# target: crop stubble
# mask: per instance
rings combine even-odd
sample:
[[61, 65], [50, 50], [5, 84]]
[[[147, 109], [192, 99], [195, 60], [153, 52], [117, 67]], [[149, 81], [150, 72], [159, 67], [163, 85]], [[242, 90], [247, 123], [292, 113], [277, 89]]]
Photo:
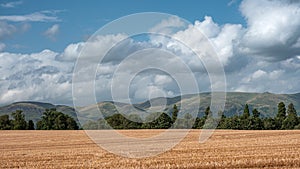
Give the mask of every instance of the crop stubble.
[[[154, 157], [137, 159], [126, 158], [115, 155], [99, 147], [90, 140], [83, 130], [77, 131], [0, 131], [0, 168], [264, 168], [300, 168], [300, 130], [288, 131], [245, 131], [223, 130], [216, 130], [211, 138], [204, 143], [200, 144], [198, 140], [201, 130], [191, 130], [185, 139], [171, 150]], [[120, 133], [133, 137], [148, 137], [156, 134], [162, 132], [162, 130], [121, 130]]]

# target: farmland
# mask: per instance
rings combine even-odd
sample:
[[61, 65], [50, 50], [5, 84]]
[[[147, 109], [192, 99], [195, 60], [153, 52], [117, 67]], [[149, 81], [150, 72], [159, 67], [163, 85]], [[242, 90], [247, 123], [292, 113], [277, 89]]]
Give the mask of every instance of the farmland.
[[[270, 131], [216, 130], [210, 139], [203, 143], [198, 141], [201, 130], [191, 130], [185, 139], [169, 151], [153, 157], [134, 159], [118, 156], [107, 151], [99, 147], [86, 135], [84, 131], [81, 130], [77, 131], [0, 131], [0, 168], [247, 168], [296, 168], [300, 166], [300, 130]], [[133, 137], [150, 137], [163, 131], [161, 130], [121, 130], [120, 133]]]

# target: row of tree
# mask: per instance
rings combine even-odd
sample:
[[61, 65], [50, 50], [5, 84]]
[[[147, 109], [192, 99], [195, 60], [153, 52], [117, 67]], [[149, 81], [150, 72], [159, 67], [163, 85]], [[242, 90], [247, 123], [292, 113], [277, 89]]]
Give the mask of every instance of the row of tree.
[[13, 118], [14, 119], [10, 119], [9, 116], [10, 115], [4, 115], [0, 116], [0, 130], [34, 130], [34, 124], [32, 120], [29, 120], [28, 123], [25, 119], [25, 117], [21, 110], [17, 110], [11, 114]]
[[[78, 130], [79, 128], [74, 118], [70, 117], [70, 116], [57, 111], [55, 110], [57, 109], [46, 109], [40, 121], [37, 122], [36, 127], [37, 130]], [[25, 116], [21, 110], [17, 110], [11, 114], [13, 119], [9, 119], [9, 115], [4, 115], [0, 116], [0, 130], [33, 130], [35, 129], [35, 125], [33, 121], [31, 120], [27, 121], [25, 120]]]
[[218, 121], [213, 118], [207, 118], [211, 114], [209, 107], [206, 110], [204, 118], [197, 118], [192, 128], [209, 128], [211, 124], [218, 122], [217, 128], [222, 129], [227, 129], [250, 130], [275, 130], [296, 129], [300, 129], [300, 117], [297, 116], [297, 113], [292, 103], [288, 104], [288, 108], [286, 111], [285, 104], [281, 101], [278, 105], [278, 111], [276, 117], [271, 117], [261, 118], [260, 112], [256, 109], [253, 109], [251, 114], [247, 104], [245, 105], [243, 113], [240, 115], [236, 115], [231, 117], [227, 117], [223, 115], [221, 117]]
[[136, 114], [132, 114], [126, 117], [120, 114], [115, 114], [104, 119], [100, 119], [96, 121], [90, 121], [83, 126], [84, 129], [108, 129], [112, 128], [117, 129], [156, 129], [179, 128], [189, 128], [200, 129], [204, 128], [208, 129], [210, 128], [227, 129], [250, 130], [268, 130], [291, 129], [300, 129], [300, 117], [297, 116], [297, 113], [292, 103], [288, 105], [287, 111], [283, 102], [278, 103], [278, 111], [276, 117], [261, 118], [260, 112], [256, 109], [253, 109], [251, 114], [247, 104], [245, 105], [243, 113], [240, 115], [235, 115], [231, 117], [227, 117], [223, 115], [220, 115], [221, 118], [217, 118], [210, 110], [210, 107], [207, 107], [205, 111], [204, 116], [200, 117], [193, 118], [190, 113], [185, 114], [183, 118], [179, 118], [178, 115], [179, 110], [175, 104], [171, 113], [172, 114], [160, 113], [153, 113], [146, 117], [145, 123], [142, 123], [142, 119]]
[[[221, 118], [216, 118], [210, 110], [210, 107], [207, 107], [203, 117], [199, 117], [193, 118], [189, 113], [185, 114], [183, 118], [178, 117], [179, 110], [175, 104], [171, 113], [172, 114], [160, 113], [153, 113], [146, 117], [146, 122], [143, 123], [141, 118], [135, 114], [130, 115], [126, 117], [120, 114], [115, 114], [104, 119], [100, 119], [97, 121], [90, 121], [83, 126], [84, 129], [108, 129], [112, 128], [117, 129], [156, 129], [179, 128], [192, 128], [196, 129], [209, 128], [228, 129], [251, 130], [260, 130], [264, 129], [267, 130], [290, 129], [300, 129], [300, 117], [297, 116], [297, 113], [292, 103], [288, 105], [287, 110], [284, 103], [280, 102], [278, 105], [278, 111], [276, 117], [261, 118], [260, 113], [257, 109], [253, 109], [251, 114], [247, 103], [242, 114], [229, 117], [220, 114]], [[79, 127], [74, 119], [68, 115], [59, 112], [54, 109], [47, 109], [43, 114], [41, 120], [37, 122], [36, 129], [41, 130], [77, 130]], [[11, 114], [13, 119], [9, 119], [9, 115], [4, 115], [0, 116], [0, 130], [34, 130], [35, 126], [33, 120], [26, 121], [25, 116], [19, 109]]]

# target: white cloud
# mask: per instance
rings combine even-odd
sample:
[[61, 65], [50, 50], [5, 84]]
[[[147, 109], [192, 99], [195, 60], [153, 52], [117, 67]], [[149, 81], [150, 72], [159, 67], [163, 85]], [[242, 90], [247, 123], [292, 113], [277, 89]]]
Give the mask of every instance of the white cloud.
[[160, 74], [156, 75], [154, 79], [154, 83], [158, 85], [164, 85], [172, 82], [172, 78], [166, 75], [158, 75]]
[[[182, 42], [185, 42], [187, 46], [197, 53], [201, 58], [202, 62], [209, 63], [214, 61], [208, 57], [212, 54], [207, 54], [199, 55], [199, 54], [207, 52], [214, 52], [213, 49], [218, 54], [218, 58], [221, 62], [225, 66], [229, 64], [229, 60], [235, 55], [235, 47], [242, 35], [243, 35], [244, 29], [241, 24], [231, 24], [219, 25], [213, 21], [212, 17], [206, 16], [203, 21], [195, 21], [194, 25], [189, 25], [187, 29], [178, 32], [173, 35], [173, 39], [174, 38]], [[173, 45], [168, 45], [169, 49], [173, 48], [182, 52], [190, 55], [190, 49], [184, 50], [183, 51], [184, 47], [178, 46], [178, 42]], [[206, 66], [215, 66], [215, 63], [211, 63], [214, 65], [207, 64]], [[163, 43], [173, 44], [169, 41]], [[214, 48], [211, 48], [210, 42], [212, 43]], [[199, 33], [202, 32], [203, 34]]]
[[292, 58], [285, 60], [281, 62], [280, 62], [282, 67], [288, 70], [295, 70], [300, 69], [300, 61], [299, 57], [295, 57], [297, 58]]
[[4, 15], [0, 16], [0, 20], [16, 22], [56, 22], [61, 20], [56, 16], [55, 15], [56, 11], [39, 11], [41, 12], [37, 12], [25, 15]]
[[[300, 20], [296, 19], [300, 13], [299, 3], [290, 3], [286, 1], [258, 1], [244, 1], [241, 6], [241, 10], [246, 19], [247, 23], [247, 27], [237, 24], [229, 24], [219, 25], [213, 21], [212, 17], [206, 16], [203, 21], [195, 21], [195, 25], [189, 25], [187, 29], [181, 31], [174, 34], [174, 38], [188, 42], [187, 45], [193, 49], [199, 50], [203, 49], [201, 42], [201, 36], [195, 28], [200, 29], [213, 44], [221, 62], [224, 64], [226, 72], [228, 89], [234, 91], [242, 91], [261, 92], [268, 91], [276, 93], [288, 93], [299, 92], [300, 89], [297, 84], [299, 80], [294, 78], [299, 76], [300, 60], [299, 61], [300, 41]], [[160, 42], [168, 44], [166, 49], [177, 51], [177, 55], [181, 52], [185, 53], [181, 47], [169, 40], [164, 39]], [[193, 61], [190, 57], [189, 59], [194, 67], [200, 66], [197, 61]], [[188, 58], [186, 54], [183, 58]]]
[[244, 36], [240, 45], [240, 49], [243, 53], [251, 55], [259, 56], [265, 59], [274, 60], [284, 60], [288, 58], [294, 57], [300, 52], [300, 48], [297, 44], [300, 38], [300, 20], [295, 18], [300, 18], [300, 3], [290, 3], [287, 1], [275, 0], [271, 1], [267, 0], [244, 0], [241, 4], [240, 9], [247, 22], [247, 30]]
[[[132, 82], [132, 86], [129, 87], [131, 87], [130, 94], [131, 95], [133, 100], [136, 101], [144, 101], [149, 100], [153, 98], [160, 97], [170, 97], [174, 96], [174, 92], [169, 89], [168, 89], [171, 81], [163, 84], [162, 83], [158, 84], [154, 83], [159, 79], [156, 78], [160, 78], [159, 82], [160, 81], [161, 82], [165, 80], [170, 77], [163, 75], [156, 75], [149, 73], [146, 74], [137, 76], [135, 80]], [[167, 80], [168, 81], [172, 79]], [[166, 84], [168, 83], [169, 85]]]
[[247, 92], [263, 92], [284, 93], [292, 93], [299, 92], [299, 87], [296, 85], [300, 82], [299, 79], [295, 78], [300, 72], [299, 71], [291, 72], [285, 72], [284, 70], [276, 69], [274, 65], [273, 68], [269, 66], [269, 70], [270, 68], [273, 70], [267, 71], [263, 70], [259, 70], [252, 72], [249, 70], [243, 70], [242, 76], [246, 76], [246, 77], [238, 81], [236, 76], [231, 76], [227, 77], [228, 79], [233, 80], [239, 84], [230, 84], [232, 88], [230, 89], [234, 91]]
[[197, 20], [196, 20], [194, 25], [203, 33], [206, 37], [211, 38], [215, 37], [220, 33], [221, 29], [219, 25], [213, 21], [212, 17], [208, 16], [205, 16], [203, 21], [201, 22]]
[[218, 35], [214, 38], [209, 39], [212, 41], [212, 42], [218, 54], [220, 59], [224, 65], [227, 65], [230, 59], [236, 55], [235, 50], [234, 52], [235, 44], [236, 42], [237, 44], [242, 35], [244, 30], [243, 29], [241, 25], [233, 24], [227, 24], [223, 26], [222, 26], [221, 30]]
[[52, 40], [55, 40], [56, 38], [56, 36], [59, 32], [59, 28], [60, 28], [58, 24], [55, 24], [53, 25], [44, 32], [44, 35]]
[[75, 61], [79, 55], [79, 54], [82, 49], [84, 45], [84, 42], [78, 42], [80, 43], [70, 44], [65, 48], [63, 53], [59, 56], [58, 57], [59, 60], [66, 61]]
[[[94, 37], [90, 42], [81, 42], [69, 44], [62, 53], [56, 53], [47, 49], [39, 53], [27, 54], [0, 53], [0, 104], [8, 103], [20, 100], [34, 100], [58, 103], [72, 103], [71, 84], [73, 66], [81, 50], [88, 46], [82, 58], [86, 62], [82, 70], [87, 78], [95, 75], [90, 73], [89, 63], [98, 63], [97, 55], [108, 53], [98, 68], [96, 76], [96, 95], [103, 100], [108, 100], [112, 97], [110, 92], [112, 84], [111, 79], [118, 68], [118, 64], [129, 55], [143, 49], [155, 47], [169, 52], [179, 57], [166, 57], [166, 53], [153, 52], [143, 53], [138, 59], [134, 59], [129, 62], [123, 62], [123, 68], [116, 80], [118, 97], [125, 100], [127, 95], [135, 101], [139, 101], [158, 96], [165, 96], [169, 97], [180, 94], [178, 87], [173, 79], [166, 74], [148, 71], [139, 74], [131, 81], [129, 94], [124, 92], [129, 88], [123, 82], [130, 79], [134, 70], [141, 70], [149, 65], [163, 65], [170, 68], [173, 73], [180, 74], [185, 84], [189, 86], [190, 80], [186, 80], [187, 74], [183, 71], [183, 65], [187, 65], [195, 75], [202, 91], [210, 91], [209, 78], [199, 58], [191, 54], [190, 49], [177, 42], [182, 41], [197, 52], [205, 50], [204, 36], [199, 34], [199, 30], [209, 39], [221, 62], [225, 67], [228, 91], [268, 92], [281, 93], [294, 93], [300, 91], [300, 81], [299, 77], [300, 71], [300, 20], [294, 18], [299, 18], [299, 3], [290, 3], [286, 1], [255, 1], [244, 0], [241, 5], [240, 9], [247, 22], [246, 26], [228, 23], [221, 25], [213, 21], [213, 17], [205, 16], [203, 20], [198, 20], [188, 26], [175, 17], [163, 21], [151, 30], [165, 33], [170, 33], [174, 39], [151, 36], [148, 42], [137, 42], [123, 34], [119, 34]], [[0, 39], [10, 36], [17, 30], [14, 26], [0, 20]], [[50, 36], [55, 36], [59, 30], [59, 26], [54, 25], [47, 31]], [[27, 20], [31, 19], [15, 19], [13, 21]], [[211, 55], [201, 55], [201, 57], [208, 57]], [[195, 92], [191, 90], [184, 93], [190, 93]], [[123, 42], [114, 46], [119, 41]], [[213, 63], [207, 66], [214, 66]], [[44, 13], [46, 17], [49, 13]], [[210, 58], [200, 58], [205, 60]], [[41, 21], [44, 19], [35, 19]], [[178, 64], [179, 60], [182, 65]]]
[[28, 54], [0, 53], [0, 73], [1, 77], [0, 94], [0, 104], [4, 104], [13, 102], [17, 101], [30, 100], [44, 101], [47, 102], [58, 103], [71, 104], [71, 82], [72, 68], [73, 64], [65, 63], [55, 60], [55, 57], [59, 54], [49, 50], [45, 50], [38, 53]]
[[[170, 39], [163, 37], [157, 37], [151, 36], [151, 43], [157, 46], [160, 46], [165, 49], [171, 51], [176, 55], [180, 57], [191, 67], [193, 71], [208, 72], [204, 67], [209, 68], [211, 72], [215, 71], [213, 67], [216, 67], [216, 58], [225, 66], [225, 69], [236, 69], [232, 67], [240, 68], [243, 64], [239, 61], [239, 56], [236, 55], [236, 47], [244, 33], [245, 29], [239, 24], [231, 24], [219, 25], [213, 21], [212, 17], [208, 16], [205, 16], [203, 21], [196, 20], [194, 24], [187, 25], [183, 26], [177, 24], [177, 29], [173, 27], [173, 30], [177, 30], [174, 34], [170, 35], [175, 39]], [[218, 54], [218, 58], [214, 57], [216, 52]], [[167, 33], [173, 32], [170, 29]], [[195, 51], [198, 56], [195, 56]], [[164, 25], [168, 25], [166, 22]], [[182, 28], [178, 31], [178, 28]], [[192, 53], [191, 49], [194, 51]], [[173, 23], [174, 21], [170, 22]], [[213, 46], [212, 48], [211, 43]]]
[[263, 61], [263, 62], [256, 60], [251, 60], [246, 67], [245, 67], [238, 72], [231, 73], [227, 74], [228, 88], [232, 91], [255, 92], [266, 92], [266, 91], [274, 93], [296, 93], [300, 91], [299, 85], [297, 85], [300, 81], [298, 77], [300, 72], [299, 70], [300, 66], [300, 62], [298, 62], [294, 59], [288, 59], [288, 60], [277, 62], [269, 62]]
[[261, 70], [258, 70], [254, 72], [252, 76], [252, 79], [257, 79], [265, 77], [267, 74], [265, 71]]
[[[122, 34], [116, 34], [118, 35], [113, 35], [99, 36], [92, 38], [94, 39], [87, 42], [72, 43], [65, 48], [63, 53], [57, 56], [57, 59], [62, 61], [66, 61], [75, 62], [76, 60], [79, 56], [80, 52], [84, 49], [84, 52], [82, 52], [81, 58], [85, 58], [85, 60], [93, 62], [94, 61], [98, 61], [98, 55], [101, 54], [107, 53], [116, 43], [120, 42], [125, 39], [129, 36]], [[112, 56], [106, 59], [107, 62], [116, 59], [114, 60], [119, 60], [122, 58], [117, 58], [123, 55], [118, 54]], [[116, 51], [121, 53], [125, 51], [123, 51]], [[126, 47], [121, 49], [126, 49]]]
[[285, 70], [275, 70], [269, 73], [269, 78], [273, 80], [279, 79], [285, 72], [283, 71]]
[[6, 8], [14, 8], [19, 5], [23, 4], [23, 1], [15, 1], [13, 2], [2, 3], [1, 6], [1, 7]]
[[[300, 66], [300, 62], [297, 57], [300, 53], [300, 20], [294, 18], [300, 18], [300, 13], [299, 2], [292, 3], [285, 1], [251, 1], [247, 0], [242, 3], [240, 9], [246, 19], [247, 24], [246, 28], [238, 24], [229, 24], [219, 25], [213, 21], [212, 17], [206, 16], [203, 21], [195, 21], [195, 24], [190, 26], [186, 29], [175, 34], [174, 37], [178, 39], [183, 39], [184, 42], [188, 42], [187, 45], [193, 49], [203, 49], [201, 42], [201, 37], [195, 28], [200, 29], [213, 44], [218, 55], [226, 70], [228, 89], [236, 91], [254, 91], [259, 92], [270, 91], [275, 93], [294, 92], [300, 92], [296, 82], [288, 83], [289, 79], [293, 79], [298, 76]], [[174, 43], [168, 47], [171, 47], [177, 51], [182, 49]], [[272, 83], [274, 80], [280, 83]], [[198, 62], [193, 61], [194, 64]]]
[[169, 18], [161, 21], [161, 22], [149, 30], [151, 32], [168, 34], [172, 32], [173, 32], [173, 28], [177, 28], [184, 27], [185, 23], [178, 17], [177, 16], [173, 16]]

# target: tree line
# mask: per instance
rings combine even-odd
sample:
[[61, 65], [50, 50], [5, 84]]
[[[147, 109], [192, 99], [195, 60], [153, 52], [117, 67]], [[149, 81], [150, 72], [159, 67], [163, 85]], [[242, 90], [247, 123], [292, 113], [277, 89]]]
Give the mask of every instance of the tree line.
[[[201, 129], [205, 128], [207, 129], [216, 127], [220, 129], [255, 130], [273, 130], [296, 129], [300, 129], [300, 116], [299, 118], [293, 104], [291, 103], [286, 107], [284, 103], [281, 101], [278, 105], [278, 110], [275, 117], [268, 117], [262, 118], [259, 111], [257, 109], [253, 109], [251, 113], [247, 104], [245, 105], [243, 113], [240, 115], [235, 115], [227, 118], [223, 113], [220, 114], [221, 118], [215, 118], [209, 107], [207, 107], [202, 117], [198, 116], [194, 119], [191, 114], [186, 113], [183, 118], [178, 116], [179, 111], [177, 106], [175, 104], [170, 114], [163, 112], [152, 113], [146, 117], [146, 122], [143, 123], [141, 118], [137, 114], [133, 114], [126, 116], [120, 114], [116, 114], [96, 121], [90, 121], [83, 126], [83, 129], [112, 129], [110, 128], [119, 129], [151, 129], [186, 128]], [[46, 109], [41, 118], [35, 125], [32, 120], [26, 121], [25, 116], [21, 110], [17, 110], [11, 114], [12, 118], [11, 120], [9, 115], [4, 115], [0, 116], [0, 130], [35, 130], [33, 129], [42, 130], [77, 130], [79, 127], [74, 118], [60, 112], [56, 111], [56, 109]]]
[[27, 121], [25, 120], [25, 116], [21, 110], [15, 110], [17, 111], [11, 113], [12, 117], [12, 119], [10, 119], [9, 115], [1, 115], [0, 118], [0, 130], [35, 130], [33, 129], [42, 130], [77, 130], [80, 128], [79, 127], [74, 119], [70, 116], [57, 111], [54, 107], [53, 109], [46, 109], [41, 119], [36, 123], [36, 127], [32, 120]]
[[[141, 122], [142, 120], [138, 115], [134, 114], [129, 115], [126, 117], [121, 114], [115, 114], [106, 118], [102, 118], [96, 121], [90, 121], [83, 125], [83, 129], [112, 129], [110, 128], [119, 129], [152, 129], [185, 128], [201, 129], [205, 128], [208, 129], [217, 126], [217, 129], [225, 129], [248, 130], [273, 130], [296, 129], [300, 129], [300, 117], [297, 116], [297, 113], [292, 103], [290, 103], [286, 110], [285, 104], [281, 101], [278, 105], [278, 111], [276, 117], [268, 117], [262, 118], [260, 113], [257, 109], [253, 109], [251, 113], [247, 104], [245, 105], [243, 113], [240, 115], [235, 115], [231, 117], [226, 117], [225, 115], [221, 115], [220, 114], [221, 118], [214, 118], [213, 114], [208, 106], [205, 111], [204, 116], [200, 117], [199, 115], [194, 119], [190, 113], [186, 113], [183, 118], [178, 118], [178, 107], [174, 104], [171, 114], [169, 114], [162, 112], [153, 113], [146, 117], [147, 122], [143, 123]], [[224, 113], [218, 112], [222, 114]]]

